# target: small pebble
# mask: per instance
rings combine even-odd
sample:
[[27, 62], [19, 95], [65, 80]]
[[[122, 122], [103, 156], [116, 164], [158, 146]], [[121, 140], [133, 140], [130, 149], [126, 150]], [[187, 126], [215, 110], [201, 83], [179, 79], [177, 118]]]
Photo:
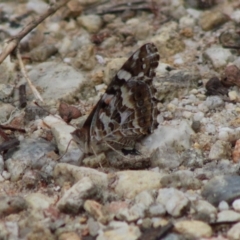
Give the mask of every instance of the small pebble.
[[5, 171], [2, 172], [2, 177], [6, 180], [10, 179], [11, 175], [9, 172]]
[[81, 15], [77, 20], [79, 23], [91, 33], [96, 33], [99, 29], [100, 31], [100, 29], [102, 25], [102, 21], [100, 16], [96, 15], [92, 15], [88, 14], [89, 15]]
[[238, 213], [232, 210], [224, 210], [220, 212], [219, 212], [217, 216], [217, 222], [233, 222], [240, 221], [240, 213]]
[[221, 159], [230, 157], [231, 151], [231, 146], [229, 142], [226, 142], [221, 140], [217, 140], [212, 146], [209, 153], [209, 159], [213, 159], [211, 160], [217, 159]]
[[234, 150], [233, 150], [232, 154], [232, 158], [234, 163], [238, 163], [240, 160], [240, 140], [237, 140], [235, 144]]
[[92, 218], [89, 218], [87, 222], [88, 227], [90, 235], [94, 237], [97, 236], [98, 232], [100, 228], [99, 223]]
[[238, 212], [240, 212], [240, 199], [238, 199], [234, 200], [234, 202], [232, 204], [234, 210]]
[[195, 133], [196, 131], [196, 133], [200, 131], [201, 125], [200, 121], [193, 121], [192, 125], [192, 129], [193, 129]]
[[148, 210], [150, 216], [153, 217], [161, 216], [165, 215], [166, 211], [165, 207], [161, 204], [160, 203], [156, 203], [156, 204], [151, 205]]
[[208, 31], [221, 25], [227, 21], [228, 21], [228, 19], [226, 15], [220, 11], [205, 11], [201, 14], [199, 23], [203, 30]]
[[180, 191], [176, 189], [172, 188], [163, 188], [165, 189], [160, 189], [158, 192], [158, 196], [156, 202], [159, 203], [163, 204], [169, 214], [175, 217], [179, 217], [180, 216], [190, 207], [189, 202], [189, 201], [184, 194]]
[[207, 224], [203, 222], [194, 220], [190, 221], [191, 220], [187, 220], [183, 221], [180, 221], [176, 223], [175, 223], [174, 227], [176, 231], [180, 233], [188, 236], [195, 239], [210, 237], [212, 235], [212, 231], [211, 227]]
[[215, 109], [219, 107], [223, 107], [224, 106], [224, 102], [223, 102], [222, 98], [221, 98], [218, 96], [209, 96], [211, 97], [207, 97], [206, 101], [203, 103], [210, 109]]
[[240, 238], [240, 223], [237, 223], [235, 224], [228, 230], [227, 235], [228, 239], [233, 240], [239, 240]]
[[231, 51], [228, 49], [223, 48], [219, 46], [211, 46], [211, 47], [205, 50], [204, 55], [207, 59], [209, 59], [213, 65], [215, 69], [218, 69], [226, 66], [227, 64], [227, 63], [231, 61], [232, 57]]
[[198, 112], [193, 115], [193, 120], [196, 121], [201, 121], [204, 116], [204, 113], [202, 112]]
[[237, 92], [235, 91], [229, 91], [228, 94], [230, 100], [233, 101], [237, 101], [239, 97]]
[[221, 211], [225, 210], [229, 210], [229, 204], [225, 201], [221, 201], [218, 206], [218, 209]]
[[95, 196], [97, 191], [95, 187], [91, 181], [88, 177], [84, 177], [86, 178], [83, 178], [72, 186], [71, 188], [67, 190], [58, 202], [57, 205], [60, 211], [65, 212], [63, 213], [77, 214], [82, 208], [85, 200], [94, 196], [94, 194]]

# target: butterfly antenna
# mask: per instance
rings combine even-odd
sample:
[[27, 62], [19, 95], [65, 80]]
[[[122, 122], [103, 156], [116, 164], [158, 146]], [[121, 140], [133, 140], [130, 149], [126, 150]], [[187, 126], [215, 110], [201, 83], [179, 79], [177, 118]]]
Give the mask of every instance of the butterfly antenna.
[[58, 161], [64, 157], [68, 151], [68, 149], [70, 145], [70, 144], [73, 140], [72, 138], [68, 143], [67, 147], [63, 155], [62, 155], [56, 160]]

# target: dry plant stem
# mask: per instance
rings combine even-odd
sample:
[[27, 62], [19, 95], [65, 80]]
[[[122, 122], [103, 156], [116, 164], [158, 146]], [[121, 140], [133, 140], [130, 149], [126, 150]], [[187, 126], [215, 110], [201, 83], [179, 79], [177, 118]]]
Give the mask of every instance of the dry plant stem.
[[11, 38], [6, 46], [2, 51], [0, 55], [0, 64], [4, 61], [7, 56], [15, 49], [23, 37], [24, 37], [31, 31], [35, 28], [48, 17], [53, 14], [60, 8], [70, 1], [71, 0], [62, 0], [57, 3], [49, 8], [46, 12], [31, 22], [25, 27], [16, 35]]
[[43, 102], [43, 100], [40, 94], [37, 90], [35, 86], [32, 83], [30, 79], [27, 74], [27, 72], [23, 63], [20, 53], [19, 48], [17, 48], [17, 56], [20, 66], [21, 71], [24, 77], [28, 83], [36, 99], [37, 99]]

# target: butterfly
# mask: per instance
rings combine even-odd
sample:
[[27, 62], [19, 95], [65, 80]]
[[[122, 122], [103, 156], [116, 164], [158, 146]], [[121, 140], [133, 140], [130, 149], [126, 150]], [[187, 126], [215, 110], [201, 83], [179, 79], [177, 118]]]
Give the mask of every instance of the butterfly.
[[114, 77], [103, 95], [90, 113], [82, 127], [71, 133], [74, 140], [85, 154], [96, 154], [110, 149], [121, 150], [125, 154], [136, 154], [135, 142], [150, 134], [157, 128], [158, 124], [156, 119], [159, 112], [156, 107], [158, 101], [154, 96], [156, 90], [153, 85], [153, 79], [156, 75], [155, 70], [158, 65], [160, 57], [156, 46], [152, 43], [147, 43], [142, 46], [136, 51], [132, 55], [123, 65]]

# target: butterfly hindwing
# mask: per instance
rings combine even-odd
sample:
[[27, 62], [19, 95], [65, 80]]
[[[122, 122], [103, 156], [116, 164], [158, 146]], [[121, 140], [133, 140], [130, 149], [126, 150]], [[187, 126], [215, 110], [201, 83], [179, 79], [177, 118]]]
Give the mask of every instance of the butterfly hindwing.
[[135, 141], [152, 132], [157, 126], [156, 116], [158, 112], [156, 109], [156, 102], [154, 96], [155, 90], [153, 86], [152, 81], [155, 75], [155, 70], [158, 65], [159, 59], [160, 58], [156, 46], [152, 43], [147, 43], [141, 47], [127, 60], [114, 77], [103, 95], [88, 117], [82, 128], [88, 129], [88, 143], [89, 147], [95, 148], [97, 153], [103, 145], [109, 145], [115, 149], [134, 148]]

